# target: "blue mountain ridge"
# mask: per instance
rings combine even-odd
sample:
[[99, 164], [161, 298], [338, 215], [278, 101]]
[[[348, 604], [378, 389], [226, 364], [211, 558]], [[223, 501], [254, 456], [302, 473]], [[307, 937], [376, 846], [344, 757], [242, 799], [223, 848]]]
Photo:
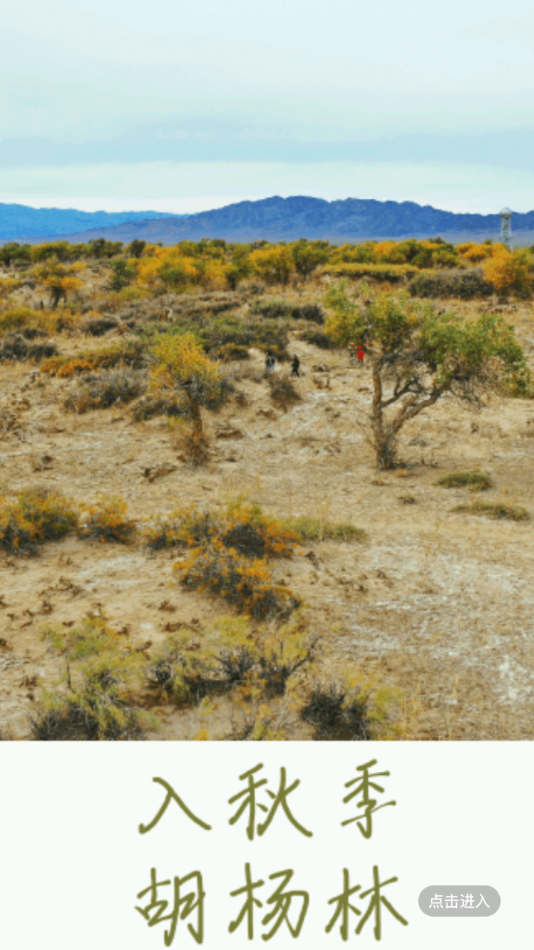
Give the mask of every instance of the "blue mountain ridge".
[[[412, 236], [457, 235], [457, 239], [498, 238], [501, 224], [499, 214], [455, 213], [408, 201], [401, 202], [351, 198], [331, 201], [306, 196], [272, 197], [253, 201], [246, 200], [212, 210], [189, 215], [167, 215], [163, 213], [125, 212], [118, 214], [57, 211], [48, 209], [40, 211], [19, 206], [0, 206], [0, 240], [7, 240], [2, 228], [3, 208], [16, 208], [35, 214], [77, 215], [82, 223], [77, 230], [47, 231], [41, 218], [32, 235], [27, 229], [27, 218], [17, 227], [13, 216], [9, 239], [26, 240], [32, 243], [59, 235], [75, 243], [102, 237], [114, 241], [131, 242], [134, 238], [171, 245], [184, 240], [199, 240], [203, 238], [223, 238], [230, 241], [253, 241], [264, 239], [271, 241], [307, 239], [327, 239], [335, 243], [376, 238], [400, 238]], [[534, 233], [534, 210], [526, 213], [513, 213], [512, 232]], [[95, 220], [98, 216], [105, 219], [105, 225]]]
[[107, 212], [103, 211], [87, 212], [71, 209], [44, 208], [40, 209], [18, 204], [0, 203], [0, 240], [21, 240], [34, 238], [43, 235], [49, 236], [60, 235], [102, 227], [104, 228], [116, 226], [130, 221], [149, 220], [168, 217], [168, 213], [152, 211], [120, 212]]

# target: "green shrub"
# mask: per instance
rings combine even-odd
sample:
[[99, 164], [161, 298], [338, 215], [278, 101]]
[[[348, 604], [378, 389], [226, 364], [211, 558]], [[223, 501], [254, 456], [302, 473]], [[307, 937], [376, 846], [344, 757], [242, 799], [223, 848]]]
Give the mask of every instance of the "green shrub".
[[[31, 719], [34, 738], [41, 741], [82, 740], [134, 740], [142, 738], [144, 725], [157, 723], [154, 717], [149, 718], [134, 705], [133, 690], [140, 685], [143, 660], [130, 640], [110, 627], [105, 616], [96, 616], [89, 614], [82, 623], [69, 631], [46, 628], [42, 636], [50, 648], [65, 660], [65, 674], [52, 690], [42, 690], [35, 707], [35, 713]], [[58, 688], [66, 682], [67, 692]]]
[[493, 487], [493, 483], [490, 477], [482, 473], [476, 472], [454, 472], [446, 475], [437, 480], [434, 484], [447, 488], [465, 487], [472, 491], [482, 491]]
[[302, 541], [314, 541], [333, 540], [346, 542], [357, 541], [362, 542], [368, 539], [365, 531], [356, 527], [349, 523], [332, 523], [322, 519], [313, 518], [305, 516], [292, 519], [286, 519], [285, 523], [298, 537]]
[[456, 512], [461, 512], [487, 516], [495, 520], [525, 521], [530, 519], [530, 515], [524, 507], [514, 506], [503, 502], [487, 503], [477, 501], [477, 502], [455, 506], [452, 510]]

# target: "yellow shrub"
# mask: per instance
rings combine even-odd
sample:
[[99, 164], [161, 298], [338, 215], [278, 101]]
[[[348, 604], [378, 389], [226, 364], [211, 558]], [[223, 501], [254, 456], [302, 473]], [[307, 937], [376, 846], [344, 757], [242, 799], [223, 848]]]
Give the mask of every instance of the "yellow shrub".
[[295, 265], [293, 256], [290, 250], [286, 247], [282, 245], [254, 250], [250, 255], [249, 261], [254, 271], [268, 284], [286, 284], [290, 276], [295, 270]]
[[483, 266], [485, 279], [493, 284], [497, 292], [515, 292], [523, 295], [531, 292], [533, 279], [531, 258], [527, 250], [517, 250], [511, 253], [500, 244], [491, 258], [487, 260]]
[[58, 540], [76, 527], [78, 513], [75, 504], [60, 493], [42, 489], [22, 491], [13, 502], [6, 498], [0, 499], [0, 546], [10, 553], [20, 555], [34, 555], [38, 553], [38, 544], [48, 541]]
[[85, 506], [82, 518], [82, 522], [78, 530], [79, 537], [90, 538], [103, 542], [116, 542], [126, 544], [131, 541], [136, 531], [136, 521], [126, 519], [127, 503], [120, 497], [110, 497], [104, 495], [96, 504]]

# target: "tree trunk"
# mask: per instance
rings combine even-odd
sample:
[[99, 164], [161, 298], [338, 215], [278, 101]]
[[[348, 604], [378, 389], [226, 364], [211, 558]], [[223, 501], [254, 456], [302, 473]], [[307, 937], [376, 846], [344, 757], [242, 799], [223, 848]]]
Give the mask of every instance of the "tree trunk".
[[203, 433], [203, 426], [200, 406], [197, 400], [188, 395], [188, 401], [192, 416], [192, 424], [194, 431], [200, 435]]
[[377, 467], [381, 470], [393, 469], [396, 463], [395, 450], [395, 433], [390, 425], [385, 424], [383, 412], [382, 400], [383, 390], [379, 364], [377, 359], [372, 359], [372, 369], [374, 392], [371, 413], [371, 426], [373, 434], [373, 445], [376, 457]]

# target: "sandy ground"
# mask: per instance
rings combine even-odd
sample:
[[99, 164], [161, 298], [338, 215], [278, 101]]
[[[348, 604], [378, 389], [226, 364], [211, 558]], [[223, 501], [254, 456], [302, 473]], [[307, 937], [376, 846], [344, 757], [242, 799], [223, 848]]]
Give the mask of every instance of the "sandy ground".
[[[72, 415], [61, 410], [61, 399], [70, 382], [40, 376], [32, 383], [28, 364], [2, 365], [2, 408], [12, 414], [11, 428], [5, 429], [0, 447], [0, 489], [7, 493], [38, 485], [62, 490], [81, 502], [105, 493], [123, 495], [134, 518], [145, 519], [187, 502], [210, 508], [242, 492], [272, 516], [322, 515], [332, 521], [349, 521], [368, 532], [368, 544], [327, 542], [303, 545], [315, 558], [297, 557], [276, 565], [274, 579], [283, 580], [303, 599], [328, 644], [331, 673], [357, 673], [374, 686], [401, 690], [402, 701], [396, 708], [400, 737], [420, 739], [534, 739], [534, 549], [534, 405], [531, 401], [495, 399], [476, 415], [447, 398], [402, 430], [401, 453], [406, 469], [377, 475], [371, 450], [356, 424], [370, 405], [371, 387], [367, 368], [352, 368], [346, 356], [295, 342], [305, 375], [295, 384], [303, 400], [285, 412], [272, 407], [267, 382], [239, 381], [248, 403], [240, 408], [233, 399], [216, 415], [208, 414], [215, 454], [208, 468], [195, 472], [178, 459], [165, 419], [134, 423], [127, 408]], [[148, 655], [177, 623], [204, 624], [229, 611], [219, 600], [181, 589], [173, 574], [176, 552], [147, 555], [140, 546], [99, 545], [72, 538], [45, 546], [37, 559], [0, 556], [0, 731], [19, 740], [30, 736], [29, 720], [39, 675], [46, 686], [58, 679], [58, 663], [39, 636], [46, 623], [76, 623], [88, 610], [103, 607], [116, 625], [126, 628]], [[433, 484], [443, 473], [477, 469], [491, 476], [496, 486], [482, 497], [526, 506], [533, 518], [529, 523], [497, 522], [451, 511], [454, 506], [473, 497], [463, 489], [446, 490]], [[166, 709], [160, 739], [185, 738], [198, 727], [196, 712], [185, 718]], [[533, 306], [527, 304], [513, 317], [528, 353], [534, 341]], [[150, 482], [143, 472], [169, 464], [174, 470]], [[250, 365], [261, 370], [264, 357], [253, 350]]]

